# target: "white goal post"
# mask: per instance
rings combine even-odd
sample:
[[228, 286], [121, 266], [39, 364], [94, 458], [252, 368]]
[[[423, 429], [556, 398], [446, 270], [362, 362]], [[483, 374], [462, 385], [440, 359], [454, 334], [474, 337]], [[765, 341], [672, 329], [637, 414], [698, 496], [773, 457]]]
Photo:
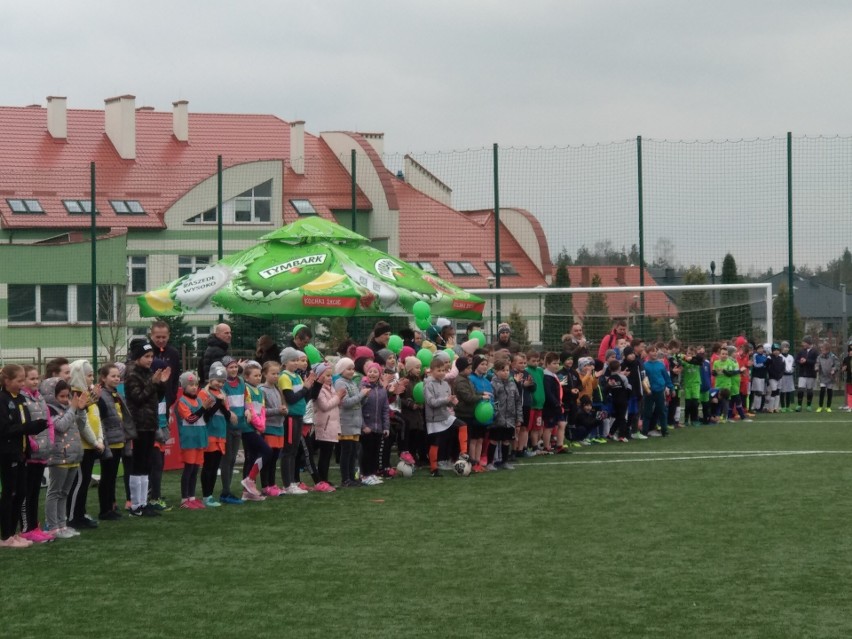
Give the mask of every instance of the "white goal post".
[[[616, 286], [553, 288], [548, 287], [526, 288], [507, 288], [465, 289], [487, 301], [482, 320], [493, 335], [498, 307], [500, 320], [505, 321], [514, 307], [523, 306], [522, 315], [532, 324], [529, 337], [531, 342], [539, 342], [545, 313], [545, 301], [548, 296], [569, 294], [576, 300], [578, 296], [596, 293], [617, 296], [624, 300], [624, 294], [630, 294], [632, 301], [629, 307], [609, 308], [610, 318], [626, 317], [641, 310], [643, 303], [653, 294], [665, 294], [677, 313], [675, 300], [678, 294], [707, 292], [713, 301], [705, 310], [717, 313], [725, 306], [716, 298], [728, 291], [749, 291], [748, 300], [739, 300], [736, 306], [751, 305], [763, 309], [761, 324], [765, 324], [765, 342], [773, 343], [773, 295], [771, 283], [738, 283], [727, 284], [636, 286]], [[585, 321], [583, 313], [577, 311], [575, 302], [572, 318], [581, 321]], [[677, 319], [673, 317], [670, 321], [672, 326], [677, 326]], [[715, 337], [731, 338], [730, 334]], [[694, 313], [703, 309], [688, 309]], [[600, 336], [587, 336], [596, 339]]]

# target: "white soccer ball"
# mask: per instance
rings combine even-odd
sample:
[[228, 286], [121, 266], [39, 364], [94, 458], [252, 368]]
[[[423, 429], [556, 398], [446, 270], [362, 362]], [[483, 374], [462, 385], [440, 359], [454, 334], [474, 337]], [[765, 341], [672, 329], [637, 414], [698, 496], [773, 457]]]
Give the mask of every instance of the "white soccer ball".
[[457, 475], [466, 477], [470, 475], [471, 471], [471, 465], [469, 461], [463, 459], [459, 459], [453, 464], [453, 469]]
[[406, 478], [409, 478], [413, 476], [415, 468], [409, 464], [404, 461], [399, 461], [399, 462], [396, 468], [398, 474]]

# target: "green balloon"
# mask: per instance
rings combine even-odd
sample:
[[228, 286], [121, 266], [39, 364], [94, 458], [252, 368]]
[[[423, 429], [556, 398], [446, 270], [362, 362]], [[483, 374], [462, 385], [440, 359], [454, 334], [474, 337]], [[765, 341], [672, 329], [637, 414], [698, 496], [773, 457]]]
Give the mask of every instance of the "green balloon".
[[451, 363], [455, 360], [456, 356], [456, 355], [455, 351], [451, 348], [445, 348], [443, 352], [447, 354]]
[[469, 335], [469, 339], [476, 339], [479, 343], [480, 348], [484, 348], [486, 344], [486, 340], [485, 336], [482, 331], [476, 330], [478, 331], [472, 331]]
[[319, 363], [323, 361], [323, 357], [317, 348], [311, 344], [306, 345], [304, 350], [306, 355], [309, 362], [312, 366]]
[[420, 404], [425, 404], [424, 387], [424, 383], [421, 381], [414, 386], [412, 390], [412, 397], [415, 403]]
[[403, 347], [403, 340], [400, 336], [396, 335], [391, 335], [389, 339], [387, 344], [387, 348], [393, 353], [397, 355], [400, 353]]
[[424, 368], [428, 368], [431, 364], [433, 357], [432, 352], [427, 349], [423, 348], [418, 351], [416, 356], [420, 361]]
[[418, 300], [413, 306], [413, 313], [416, 318], [425, 318], [431, 316], [431, 310], [429, 305], [426, 301]]
[[475, 419], [481, 424], [489, 424], [493, 420], [494, 414], [494, 405], [489, 401], [484, 400], [479, 402], [475, 408], [474, 415]]
[[415, 318], [415, 323], [418, 329], [422, 331], [428, 330], [431, 326], [431, 315], [426, 317], [422, 318], [421, 317]]

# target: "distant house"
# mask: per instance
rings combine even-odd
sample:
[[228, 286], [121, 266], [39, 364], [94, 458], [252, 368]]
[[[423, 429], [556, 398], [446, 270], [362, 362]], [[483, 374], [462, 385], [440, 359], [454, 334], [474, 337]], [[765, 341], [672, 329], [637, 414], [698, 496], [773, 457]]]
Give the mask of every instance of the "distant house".
[[[804, 276], [794, 272], [793, 277], [793, 295], [795, 307], [805, 322], [805, 332], [814, 336], [839, 338], [848, 334], [844, 329], [844, 321], [848, 322], [848, 315], [852, 310], [852, 294], [846, 291], [846, 313], [844, 313], [843, 291], [820, 282], [812, 277]], [[785, 267], [782, 271], [761, 281], [771, 282], [773, 295], [777, 295], [780, 285], [788, 286], [788, 272]], [[754, 304], [752, 313], [755, 324], [765, 330], [766, 324], [765, 304]], [[752, 291], [752, 300], [756, 299], [761, 293]]]
[[[573, 286], [589, 288], [595, 275], [599, 276], [603, 287], [640, 286], [640, 268], [636, 266], [572, 266], [567, 268]], [[611, 317], [630, 318], [640, 312], [640, 294], [635, 292], [607, 293], [607, 302]], [[652, 291], [645, 294], [645, 315], [652, 318], [666, 318], [677, 319], [678, 309], [674, 301], [661, 291]], [[575, 318], [585, 318], [588, 301], [588, 293], [574, 293], [572, 297]], [[660, 286], [647, 267], [644, 273], [644, 286]]]
[[[397, 176], [383, 165], [383, 134], [333, 131], [311, 136], [301, 121], [286, 122], [273, 115], [190, 113], [187, 101], [174, 102], [172, 113], [137, 106], [133, 95], [106, 99], [104, 110], [68, 109], [65, 97], [48, 97], [47, 106], [0, 107], [0, 318], [0, 344], [4, 358], [30, 358], [38, 346], [43, 356], [84, 354], [91, 350], [90, 227], [91, 223], [90, 162], [96, 163], [96, 221], [99, 297], [106, 301], [97, 318], [103, 329], [111, 330], [126, 318], [127, 331], [112, 336], [121, 351], [129, 333], [143, 333], [149, 322], [138, 315], [135, 296], [217, 260], [217, 156], [222, 156], [224, 255], [248, 248], [263, 235], [302, 216], [317, 215], [356, 229], [377, 247], [466, 288], [485, 288], [498, 267], [502, 269], [503, 287], [546, 287], [552, 272], [546, 238], [537, 220], [524, 210], [501, 208], [501, 265], [494, 264], [494, 218], [487, 212], [464, 213], [452, 207], [452, 190], [410, 157], [405, 157], [404, 170]], [[186, 317], [194, 337], [207, 335], [216, 316]], [[354, 210], [350, 157], [354, 151], [357, 160]]]

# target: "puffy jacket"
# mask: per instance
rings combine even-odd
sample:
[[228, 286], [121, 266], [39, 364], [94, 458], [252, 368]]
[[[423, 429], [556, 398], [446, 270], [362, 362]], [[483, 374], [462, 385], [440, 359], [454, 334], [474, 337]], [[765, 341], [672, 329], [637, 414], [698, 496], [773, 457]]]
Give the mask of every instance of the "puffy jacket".
[[53, 422], [45, 399], [39, 392], [35, 392], [23, 388], [21, 392], [24, 398], [32, 421], [44, 420], [48, 427], [36, 435], [28, 437], [28, 462], [46, 464], [49, 458], [55, 435]]
[[[206, 348], [200, 360], [198, 373], [201, 385], [205, 384], [208, 378], [211, 365], [216, 362], [221, 362], [222, 358], [228, 354], [229, 345], [213, 334], [208, 337]], [[176, 373], [173, 369], [172, 374]]]
[[26, 407], [25, 397], [21, 394], [12, 395], [3, 388], [0, 392], [0, 456], [13, 457], [19, 461], [23, 461], [25, 456], [27, 435], [36, 435], [47, 428], [46, 420], [32, 420]]
[[156, 431], [159, 426], [159, 417], [158, 404], [161, 396], [165, 394], [165, 384], [153, 382], [153, 374], [150, 369], [135, 365], [131, 365], [127, 371], [125, 383], [126, 403], [135, 424], [137, 431]]
[[494, 400], [496, 407], [493, 424], [493, 427], [508, 428], [514, 428], [516, 424], [523, 423], [522, 399], [517, 387], [517, 385], [511, 377], [504, 381], [497, 374], [491, 381], [494, 394]]
[[362, 406], [363, 424], [362, 430], [366, 427], [370, 428], [372, 432], [383, 433], [390, 430], [389, 415], [389, 404], [387, 392], [380, 383], [370, 384], [365, 377], [362, 381], [362, 387], [370, 388], [371, 390]]
[[318, 397], [313, 401], [314, 413], [314, 433], [317, 441], [337, 442], [341, 430], [340, 407], [341, 400], [331, 385], [322, 385]]
[[460, 375], [454, 380], [453, 387], [453, 392], [458, 399], [458, 403], [455, 407], [455, 413], [458, 418], [469, 424], [474, 418], [474, 412], [477, 405], [481, 399], [481, 394], [477, 392], [470, 378], [470, 375]]
[[48, 404], [53, 417], [55, 437], [48, 462], [50, 466], [77, 464], [83, 459], [83, 447], [80, 433], [86, 427], [86, 411], [80, 411], [62, 406], [54, 401]]
[[100, 416], [102, 434], [107, 445], [120, 445], [126, 442], [128, 432], [132, 434], [133, 430], [133, 424], [130, 412], [126, 404], [117, 391], [110, 391], [104, 388], [101, 392], [98, 402], [98, 408]]
[[334, 386], [335, 391], [345, 389], [346, 393], [340, 405], [339, 415], [340, 423], [340, 434], [344, 436], [349, 436], [360, 435], [363, 423], [362, 404], [366, 401], [366, 397], [361, 395], [359, 384], [354, 379], [350, 380], [340, 377], [335, 381]]
[[418, 404], [414, 401], [413, 394], [414, 387], [423, 380], [412, 374], [407, 377], [409, 382], [401, 396], [401, 414], [408, 430], [420, 431], [424, 431], [424, 409], [422, 404]]

